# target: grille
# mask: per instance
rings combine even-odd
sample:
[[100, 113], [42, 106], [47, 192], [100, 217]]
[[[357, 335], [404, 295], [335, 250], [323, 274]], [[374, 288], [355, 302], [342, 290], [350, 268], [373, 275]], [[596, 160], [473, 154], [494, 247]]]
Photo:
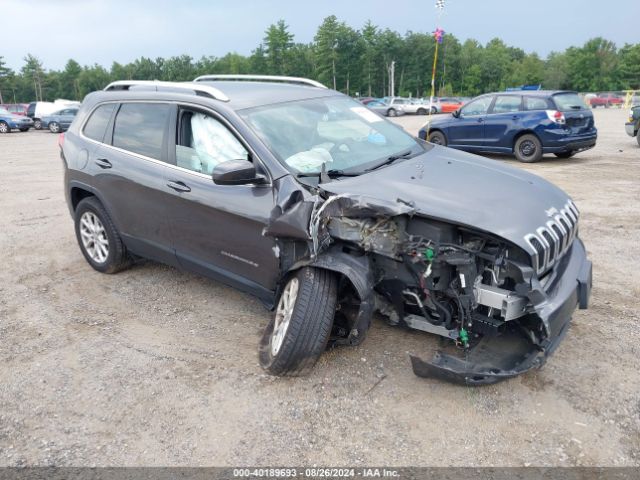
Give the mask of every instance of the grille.
[[545, 224], [539, 227], [535, 232], [526, 235], [525, 239], [530, 247], [530, 253], [533, 259], [533, 265], [538, 274], [542, 274], [551, 268], [566, 252], [570, 247], [577, 233], [578, 225], [579, 211], [570, 199], [565, 206], [558, 211], [556, 209], [550, 216], [550, 220]]

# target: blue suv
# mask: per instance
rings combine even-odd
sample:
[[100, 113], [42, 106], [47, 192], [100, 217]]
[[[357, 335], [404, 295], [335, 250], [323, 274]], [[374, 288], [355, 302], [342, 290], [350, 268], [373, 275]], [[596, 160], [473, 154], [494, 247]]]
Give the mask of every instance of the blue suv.
[[503, 154], [514, 154], [519, 161], [529, 163], [539, 161], [545, 153], [552, 153], [561, 158], [569, 158], [578, 152], [592, 148], [596, 145], [597, 134], [592, 113], [575, 91], [523, 91], [518, 92], [490, 93], [477, 97], [452, 114], [431, 119], [419, 132], [420, 139], [427, 139], [433, 143], [467, 151]]

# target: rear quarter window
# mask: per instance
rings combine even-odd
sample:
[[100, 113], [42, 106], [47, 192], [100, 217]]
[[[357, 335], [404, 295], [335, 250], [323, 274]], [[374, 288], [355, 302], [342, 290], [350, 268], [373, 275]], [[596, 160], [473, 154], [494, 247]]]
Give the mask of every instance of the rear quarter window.
[[545, 98], [531, 97], [525, 97], [525, 102], [524, 104], [525, 110], [529, 111], [542, 110], [546, 110], [550, 108], [548, 102]]
[[87, 137], [96, 141], [103, 142], [107, 126], [116, 104], [105, 104], [96, 108], [85, 125], [82, 133]]
[[171, 109], [170, 105], [164, 104], [129, 103], [123, 104], [117, 114], [114, 127], [113, 140], [113, 146], [155, 159], [162, 159], [163, 145], [167, 123]]
[[581, 110], [587, 108], [583, 101], [578, 94], [574, 93], [563, 93], [552, 96], [558, 110], [562, 111]]

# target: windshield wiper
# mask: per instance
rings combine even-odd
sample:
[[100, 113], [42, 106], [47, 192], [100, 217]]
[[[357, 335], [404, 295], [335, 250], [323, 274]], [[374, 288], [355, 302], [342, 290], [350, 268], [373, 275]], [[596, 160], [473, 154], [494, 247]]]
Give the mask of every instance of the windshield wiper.
[[405, 158], [412, 154], [412, 149], [409, 149], [409, 150], [396, 154], [390, 156], [385, 160], [381, 163], [372, 167], [365, 169], [366, 172], [371, 171], [379, 168], [383, 166], [388, 165], [401, 158]]
[[[360, 175], [360, 173], [352, 172], [346, 172], [342, 170], [335, 169], [331, 169], [323, 173], [331, 178], [335, 178], [343, 176], [348, 177], [354, 177]], [[313, 177], [318, 177], [324, 172], [301, 172], [294, 175], [298, 178]]]

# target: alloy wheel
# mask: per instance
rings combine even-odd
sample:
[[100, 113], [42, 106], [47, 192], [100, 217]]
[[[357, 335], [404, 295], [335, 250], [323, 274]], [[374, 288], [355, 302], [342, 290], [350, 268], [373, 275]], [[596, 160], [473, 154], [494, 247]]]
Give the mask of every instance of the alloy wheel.
[[276, 357], [282, 345], [292, 317], [299, 289], [299, 283], [298, 279], [294, 277], [287, 284], [281, 296], [276, 310], [275, 321], [271, 341], [271, 354]]
[[95, 262], [99, 264], [105, 263], [109, 254], [109, 242], [105, 228], [100, 219], [93, 212], [87, 211], [82, 216], [80, 220], [80, 234], [83, 247], [91, 259]]

